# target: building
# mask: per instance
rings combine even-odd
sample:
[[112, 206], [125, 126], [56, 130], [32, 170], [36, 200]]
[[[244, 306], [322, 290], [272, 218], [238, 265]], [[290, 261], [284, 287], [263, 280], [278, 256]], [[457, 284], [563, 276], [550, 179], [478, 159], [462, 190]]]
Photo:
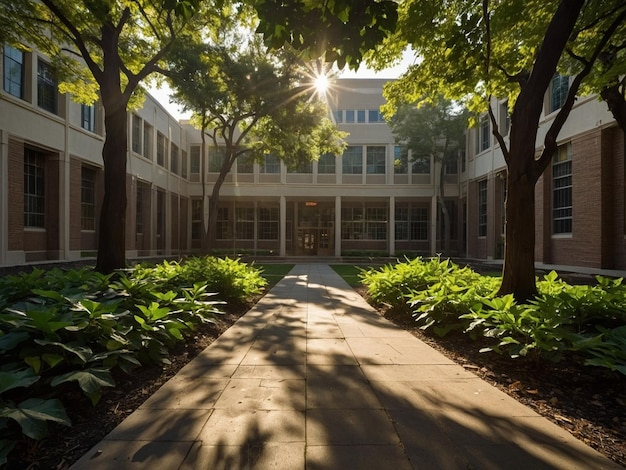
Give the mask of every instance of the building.
[[[349, 132], [347, 151], [340, 157], [325, 155], [303, 168], [289, 169], [270, 154], [262, 164], [239, 160], [222, 188], [218, 220], [217, 250], [224, 253], [290, 256], [313, 256], [431, 254], [437, 250], [436, 190], [438, 186], [436, 163], [412, 165], [397, 158], [400, 154], [389, 129], [379, 113], [385, 80], [353, 80], [340, 80], [329, 97], [334, 116], [340, 128]], [[0, 267], [53, 260], [74, 260], [96, 256], [97, 235], [103, 188], [102, 146], [104, 141], [103, 114], [100, 105], [86, 106], [73, 102], [70, 97], [59, 93], [52, 68], [44, 56], [4, 46], [1, 65], [3, 84], [0, 94]], [[129, 113], [127, 188], [128, 193], [126, 246], [128, 257], [182, 255], [200, 250], [203, 205], [200, 169], [200, 134], [187, 123], [177, 121], [149, 95], [141, 109]], [[221, 160], [219, 150], [209, 149], [207, 180], [210, 189]], [[456, 174], [445, 175], [446, 193], [453, 207], [457, 201], [459, 184]], [[455, 239], [455, 252], [463, 251]]]
[[[552, 162], [536, 185], [536, 234], [535, 261], [542, 264], [616, 270], [626, 269], [626, 255], [625, 198], [624, 134], [608, 110], [607, 105], [595, 96], [579, 97], [558, 137], [559, 149]], [[460, 186], [461, 204], [466, 207], [467, 257], [481, 259], [499, 259], [503, 257], [504, 241], [504, 204], [506, 193], [506, 168], [502, 153], [491, 132], [491, 123], [486, 115], [481, 118], [478, 126], [468, 131], [467, 161], [461, 164]], [[538, 155], [542, 146], [545, 134], [565, 99], [569, 85], [569, 77], [557, 76], [553, 80], [546, 96], [536, 144]], [[503, 134], [508, 136], [509, 124], [506, 102], [494, 101], [493, 109]]]
[[[342, 156], [324, 155], [304, 167], [291, 169], [269, 154], [262, 163], [239, 160], [222, 186], [217, 226], [217, 251], [226, 254], [329, 257], [427, 255], [438, 253], [488, 260], [503, 258], [504, 204], [506, 193], [506, 169], [500, 149], [492, 136], [489, 119], [484, 115], [477, 128], [468, 130], [467, 148], [457, 165], [447, 165], [443, 173], [446, 201], [451, 217], [451, 245], [444, 247], [437, 200], [441, 172], [438, 161], [412, 162], [399, 147], [379, 111], [385, 79], [340, 79], [327, 96], [337, 126], [349, 133], [347, 149]], [[58, 93], [53, 71], [44, 56], [4, 46], [1, 65], [3, 84], [0, 94], [0, 267], [52, 260], [73, 260], [95, 257], [103, 187], [103, 115], [101, 107], [81, 105]], [[559, 137], [559, 153], [537, 185], [536, 260], [540, 263], [610, 269], [626, 269], [624, 157], [624, 136], [604, 104], [593, 97], [579, 98]], [[200, 170], [201, 134], [186, 122], [178, 122], [150, 95], [140, 109], [129, 113], [126, 234], [127, 257], [176, 256], [200, 251], [204, 209]], [[567, 90], [568, 80], [557, 76], [546, 99], [546, 111], [539, 130], [537, 149]], [[220, 149], [208, 148], [207, 195], [221, 165]], [[495, 114], [506, 135], [509, 127], [506, 103], [495, 102]]]

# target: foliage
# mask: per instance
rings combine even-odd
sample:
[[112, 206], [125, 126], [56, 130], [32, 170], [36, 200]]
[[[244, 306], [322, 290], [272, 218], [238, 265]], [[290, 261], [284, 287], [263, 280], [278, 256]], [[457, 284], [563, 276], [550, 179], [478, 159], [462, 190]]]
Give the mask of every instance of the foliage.
[[597, 277], [597, 285], [570, 285], [561, 280], [555, 272], [551, 272], [538, 282], [539, 295], [525, 303], [517, 303], [512, 295], [496, 296], [499, 278], [479, 275], [467, 267], [462, 268], [447, 260], [424, 260], [420, 258], [365, 271], [361, 276], [371, 298], [375, 302], [412, 313], [421, 329], [430, 329], [440, 337], [457, 330], [475, 338], [481, 338], [489, 344], [482, 351], [493, 351], [515, 357], [532, 355], [542, 359], [559, 360], [564, 354], [577, 355], [583, 358], [586, 365], [599, 366], [626, 374], [626, 289], [621, 280]]
[[153, 363], [168, 363], [168, 350], [191, 333], [198, 324], [216, 321], [220, 312], [217, 307], [226, 302], [244, 302], [258, 294], [266, 283], [257, 269], [231, 259], [192, 258], [183, 263], [164, 262], [155, 266], [142, 265], [113, 275], [104, 275], [87, 269], [64, 271], [59, 269], [41, 270], [0, 278], [0, 454], [0, 462], [4, 462], [20, 432], [34, 440], [45, 437], [47, 421], [70, 425], [62, 402], [69, 390], [78, 389], [95, 404], [100, 399], [103, 387], [115, 387], [113, 374], [117, 369], [129, 374], [137, 366]]

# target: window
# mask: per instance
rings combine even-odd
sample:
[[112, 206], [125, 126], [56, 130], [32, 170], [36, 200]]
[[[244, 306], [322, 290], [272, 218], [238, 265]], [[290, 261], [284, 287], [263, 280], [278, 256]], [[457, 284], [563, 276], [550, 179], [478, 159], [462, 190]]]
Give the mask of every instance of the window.
[[478, 132], [478, 137], [477, 141], [476, 154], [486, 150], [490, 147], [490, 119], [488, 115], [485, 115], [480, 118]]
[[95, 105], [89, 105], [81, 104], [81, 127], [91, 132], [95, 131]]
[[249, 174], [253, 173], [253, 161], [249, 158], [245, 156], [241, 156], [236, 159], [237, 165], [237, 173], [242, 174]]
[[187, 152], [184, 150], [181, 151], [182, 172], [182, 178], [187, 178], [187, 169], [188, 165], [187, 158]]
[[366, 113], [366, 111], [364, 110], [358, 110], [357, 113], [357, 122], [360, 123], [365, 123]]
[[4, 90], [8, 93], [18, 98], [23, 99], [24, 97], [24, 79], [25, 73], [24, 56], [23, 52], [10, 46], [4, 46], [3, 68], [4, 82]]
[[271, 154], [264, 155], [264, 159], [260, 166], [260, 172], [266, 174], [280, 174], [280, 160], [275, 156]]
[[240, 240], [250, 240], [254, 239], [254, 208], [250, 207], [237, 207], [235, 212], [236, 218], [236, 238]]
[[144, 151], [143, 156], [148, 159], [152, 161], [153, 155], [153, 127], [149, 124], [144, 121], [143, 136], [143, 149]]
[[216, 148], [211, 146], [208, 153], [208, 171], [211, 173], [219, 173], [226, 159], [225, 147], [220, 147]]
[[412, 166], [412, 174], [430, 174], [430, 166], [431, 160], [429, 156], [421, 156], [423, 157], [418, 157], [413, 161]]
[[348, 123], [354, 123], [355, 121], [355, 111], [353, 110], [345, 110], [345, 122]]
[[465, 148], [460, 149], [461, 168], [462, 173], [466, 172], [466, 168], [467, 162], [466, 152]]
[[45, 179], [44, 166], [44, 156], [39, 152], [25, 148], [24, 159], [24, 227], [44, 228], [45, 200], [44, 183]]
[[312, 172], [312, 163], [313, 162], [310, 161], [306, 162], [299, 162], [296, 166], [288, 168], [288, 173], [307, 174], [313, 173]]
[[200, 146], [190, 146], [190, 174], [200, 174]]
[[259, 240], [278, 240], [279, 226], [279, 208], [275, 207], [271, 208], [259, 208], [258, 237]]
[[41, 60], [38, 60], [37, 89], [37, 105], [41, 108], [52, 113], [58, 113], [57, 85], [56, 78], [52, 66]]
[[444, 164], [444, 173], [447, 175], [456, 175], [458, 172], [458, 160], [456, 156], [457, 155], [448, 155]]
[[334, 154], [326, 153], [328, 154], [321, 155], [318, 161], [318, 174], [334, 174], [336, 170], [336, 158]]
[[191, 236], [192, 240], [197, 240], [201, 239], [202, 235], [202, 219], [203, 205], [201, 199], [191, 199]]
[[221, 240], [228, 239], [232, 239], [231, 228], [231, 224], [229, 218], [229, 207], [219, 207], [218, 210], [216, 226], [216, 237]]
[[368, 110], [368, 122], [371, 123], [376, 123], [383, 122], [384, 120], [379, 110]]
[[143, 235], [144, 228], [144, 224], [143, 195], [143, 188], [138, 185], [136, 193], [136, 209], [135, 228], [136, 236], [140, 236]]
[[487, 180], [485, 179], [478, 182], [478, 237], [485, 237], [487, 234]]
[[164, 135], [157, 131], [157, 164], [165, 168], [166, 166], [165, 156], [166, 148], [166, 140]]
[[394, 174], [408, 174], [408, 150], [406, 146], [396, 145], [394, 147]]
[[170, 148], [171, 146], [170, 165], [171, 172], [178, 175], [179, 173], [179, 149], [177, 145], [173, 143], [171, 143]]
[[387, 211], [386, 207], [366, 207], [366, 238], [370, 240], [386, 240], [387, 236]]
[[424, 207], [414, 207], [407, 205], [403, 206], [396, 206], [395, 211], [395, 239], [402, 241], [424, 241], [428, 240], [428, 209]]
[[571, 145], [567, 144], [558, 148], [557, 152], [553, 159], [552, 168], [552, 177], [553, 199], [552, 204], [553, 234], [563, 234], [572, 233], [572, 164]]
[[336, 123], [338, 124], [343, 122], [343, 110], [336, 110], [332, 112]]
[[361, 146], [348, 146], [343, 154], [342, 161], [342, 172], [345, 174], [362, 174], [362, 154], [363, 150]]
[[96, 210], [95, 208], [96, 202], [96, 170], [85, 167], [82, 167], [81, 172], [81, 230], [88, 231], [95, 231]]
[[165, 204], [166, 196], [164, 191], [157, 190], [156, 213], [156, 241], [157, 249], [163, 249], [165, 246]]
[[366, 151], [367, 163], [367, 174], [385, 174], [385, 167], [386, 163], [385, 152], [385, 146], [368, 146]]
[[342, 207], [342, 221], [341, 225], [342, 233], [341, 237], [345, 240], [360, 240], [364, 238], [364, 212], [362, 207]]
[[549, 94], [550, 99], [549, 108], [549, 112], [552, 112], [556, 111], [562, 107], [566, 100], [569, 88], [569, 77], [555, 74], [551, 82]]
[[139, 116], [132, 114], [132, 150], [134, 153], [141, 154], [142, 152], [142, 120]]

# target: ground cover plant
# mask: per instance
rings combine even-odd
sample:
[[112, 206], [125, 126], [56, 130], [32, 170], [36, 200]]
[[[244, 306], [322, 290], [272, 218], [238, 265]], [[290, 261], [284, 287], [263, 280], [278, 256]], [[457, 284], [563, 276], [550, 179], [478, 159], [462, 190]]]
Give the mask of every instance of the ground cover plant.
[[566, 354], [582, 359], [583, 365], [603, 367], [626, 375], [626, 289], [621, 280], [597, 277], [595, 285], [570, 285], [551, 272], [538, 281], [539, 295], [525, 303], [517, 303], [512, 295], [496, 296], [500, 278], [480, 275], [468, 267], [461, 267], [448, 260], [416, 258], [395, 264], [362, 271], [361, 278], [372, 301], [412, 316], [423, 330], [432, 330], [436, 335], [444, 336], [452, 331], [459, 331], [473, 338], [481, 338], [482, 352], [494, 351], [514, 358], [531, 355], [547, 360], [558, 361]]
[[227, 303], [242, 304], [248, 299], [261, 293], [267, 282], [261, 275], [260, 270], [228, 258], [198, 257], [179, 262], [165, 262], [155, 265], [141, 265], [106, 276], [86, 268], [78, 270], [39, 270], [0, 278], [0, 447], [0, 465], [4, 463], [14, 446], [25, 439], [36, 440], [45, 438], [49, 422], [70, 426], [65, 400], [80, 390], [95, 406], [101, 398], [103, 389], [116, 386], [114, 376], [133, 371], [138, 367], [153, 364], [169, 364], [169, 351], [192, 334], [199, 325], [216, 322]]

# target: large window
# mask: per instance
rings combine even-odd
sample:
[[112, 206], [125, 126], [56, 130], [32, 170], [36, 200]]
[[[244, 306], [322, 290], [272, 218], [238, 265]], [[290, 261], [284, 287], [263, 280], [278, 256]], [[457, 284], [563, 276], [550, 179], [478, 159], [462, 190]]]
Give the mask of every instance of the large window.
[[385, 174], [385, 146], [368, 146], [366, 151], [367, 163], [367, 174]]
[[81, 173], [81, 230], [90, 231], [95, 231], [96, 211], [96, 170], [82, 166]]
[[183, 178], [187, 179], [187, 172], [188, 164], [187, 157], [187, 153], [184, 149], [181, 152], [181, 164], [182, 170], [181, 174]]
[[200, 146], [190, 146], [190, 174], [200, 174]]
[[479, 237], [483, 237], [487, 235], [487, 180], [485, 179], [478, 182], [478, 233]]
[[490, 119], [488, 115], [485, 115], [480, 118], [478, 130], [478, 135], [476, 149], [476, 154], [486, 150], [490, 147]]
[[179, 149], [177, 145], [173, 143], [171, 143], [170, 168], [172, 173], [179, 175]]
[[320, 156], [318, 163], [318, 174], [334, 174], [336, 170], [336, 157], [332, 154], [328, 153]]
[[338, 124], [343, 122], [343, 110], [336, 110], [332, 112], [336, 123]]
[[360, 123], [365, 123], [366, 121], [366, 111], [364, 110], [357, 110], [357, 122]]
[[41, 60], [38, 60], [37, 89], [37, 105], [44, 110], [57, 114], [58, 110], [57, 87], [57, 83], [53, 67], [49, 64]]
[[552, 204], [553, 234], [566, 234], [572, 232], [572, 166], [571, 145], [560, 146], [554, 158], [552, 165], [552, 177], [553, 199]]
[[144, 121], [143, 134], [143, 150], [144, 150], [143, 154], [146, 159], [152, 160], [153, 156], [153, 127], [149, 124]]
[[91, 105], [81, 104], [81, 127], [91, 132], [95, 132], [95, 106]]
[[383, 122], [384, 120], [382, 115], [379, 110], [368, 110], [368, 122], [371, 123], [376, 123]]
[[271, 208], [260, 208], [259, 211], [258, 234], [258, 239], [263, 240], [278, 240], [279, 228], [279, 207], [273, 207]]
[[263, 162], [260, 165], [260, 172], [266, 174], [280, 174], [280, 159], [272, 154], [268, 154], [264, 156]]
[[208, 173], [219, 173], [226, 159], [225, 147], [210, 147], [208, 154]]
[[142, 126], [143, 122], [141, 118], [133, 113], [132, 118], [132, 149], [134, 153], [141, 154], [142, 152]]
[[406, 146], [396, 145], [394, 148], [394, 174], [408, 174], [408, 150]]
[[193, 240], [197, 240], [201, 239], [202, 235], [202, 219], [203, 205], [201, 199], [191, 199], [191, 237]]
[[420, 157], [416, 157], [412, 164], [412, 174], [430, 174], [431, 160], [430, 156], [424, 156]]
[[44, 155], [34, 150], [25, 149], [24, 158], [24, 227], [45, 228], [45, 191], [44, 183], [45, 179], [44, 166]]
[[342, 163], [342, 170], [344, 174], [362, 174], [362, 153], [363, 151], [362, 146], [348, 146], [343, 154]]
[[342, 239], [347, 240], [385, 240], [387, 236], [387, 208], [382, 206], [365, 206], [347, 207], [342, 208]]
[[305, 174], [311, 174], [313, 169], [312, 161], [307, 161], [303, 162], [298, 162], [295, 166], [291, 167], [288, 168], [288, 173]]
[[144, 190], [142, 186], [138, 184], [136, 192], [136, 210], [135, 227], [136, 237], [142, 236], [144, 231], [144, 201], [143, 196]]
[[553, 112], [556, 111], [562, 107], [566, 100], [569, 88], [569, 77], [556, 74], [553, 78], [551, 82], [549, 93], [549, 112]]
[[235, 212], [236, 218], [236, 238], [240, 240], [250, 240], [254, 239], [254, 208], [250, 207], [237, 207]]
[[163, 167], [166, 167], [166, 139], [164, 135], [157, 131], [157, 164]]
[[396, 206], [395, 211], [395, 239], [402, 241], [424, 241], [428, 240], [428, 209], [425, 207], [414, 207], [407, 205], [403, 206]]
[[24, 78], [25, 74], [24, 67], [24, 53], [21, 51], [10, 46], [4, 46], [3, 62], [4, 88], [5, 91], [10, 94], [21, 99], [24, 99]]
[[354, 123], [355, 121], [355, 110], [345, 110], [345, 122], [348, 123]]
[[232, 239], [232, 233], [231, 229], [232, 225], [229, 216], [229, 207], [219, 207], [218, 210], [216, 226], [217, 239]]
[[238, 157], [236, 161], [237, 167], [237, 174], [249, 174], [253, 173], [254, 164], [252, 160], [248, 156], [244, 155]]

